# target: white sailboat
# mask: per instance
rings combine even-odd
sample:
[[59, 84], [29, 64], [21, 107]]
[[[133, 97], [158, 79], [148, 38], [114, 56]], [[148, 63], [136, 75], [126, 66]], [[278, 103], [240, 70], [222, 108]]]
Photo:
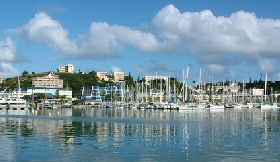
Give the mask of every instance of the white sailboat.
[[234, 105], [236, 109], [237, 108], [249, 108], [249, 105], [246, 104], [245, 99], [245, 83], [243, 79], [243, 83], [242, 96], [242, 103], [237, 103]]
[[18, 88], [17, 97], [14, 97], [6, 98], [7, 106], [8, 109], [26, 109], [28, 108], [26, 100], [20, 98], [20, 81], [18, 76]]
[[[185, 75], [184, 71], [183, 74], [183, 81], [184, 85], [183, 89], [184, 91], [183, 96], [184, 102], [187, 101], [190, 97], [188, 95], [188, 83], [189, 75], [188, 77], [189, 73], [189, 67], [187, 67], [186, 76]], [[184, 104], [179, 105], [179, 110], [193, 110], [200, 109], [204, 108], [204, 106], [200, 107], [198, 107], [198, 104], [193, 102], [187, 102]], [[200, 79], [201, 77], [201, 68], [200, 70]]]
[[267, 73], [266, 71], [265, 82], [264, 97], [264, 103], [261, 104], [261, 109], [270, 108], [278, 108], [277, 105], [278, 104], [267, 102]]

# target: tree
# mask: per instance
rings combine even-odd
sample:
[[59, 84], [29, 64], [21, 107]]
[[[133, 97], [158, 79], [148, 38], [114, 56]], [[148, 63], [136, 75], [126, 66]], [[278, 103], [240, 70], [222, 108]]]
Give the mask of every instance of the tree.
[[61, 95], [63, 96], [59, 96], [62, 106], [63, 105], [67, 98], [66, 95]]
[[30, 95], [26, 95], [22, 98], [24, 99], [28, 102], [31, 103], [32, 99]]
[[25, 70], [22, 72], [22, 76], [25, 76], [29, 74], [27, 70]]
[[40, 95], [40, 99], [46, 99], [46, 94], [45, 93], [41, 93]]
[[105, 101], [108, 101], [106, 102], [111, 101], [118, 101], [118, 96], [115, 94], [109, 94], [105, 96]]
[[129, 71], [129, 75], [125, 77], [125, 85], [129, 86], [127, 87], [132, 87], [134, 85], [134, 81], [132, 76], [131, 75]]

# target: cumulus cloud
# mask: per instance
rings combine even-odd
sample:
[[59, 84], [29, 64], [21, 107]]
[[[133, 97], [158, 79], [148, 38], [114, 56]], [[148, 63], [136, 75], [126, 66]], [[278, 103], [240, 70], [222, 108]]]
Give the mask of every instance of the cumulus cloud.
[[176, 48], [176, 44], [169, 41], [165, 41], [159, 42], [155, 36], [151, 33], [132, 29], [124, 26], [114, 25], [110, 25], [104, 22], [93, 22], [90, 27], [90, 29], [88, 33], [84, 35], [80, 35], [79, 38], [80, 49], [82, 54], [87, 54], [90, 58], [90, 54], [93, 59], [104, 57], [121, 57], [117, 53], [121, 51], [125, 45], [133, 47], [147, 53], [167, 53]]
[[16, 57], [16, 48], [11, 38], [8, 38], [4, 41], [0, 41], [0, 61], [14, 61]]
[[[11, 31], [20, 35], [30, 41], [46, 45], [56, 49], [59, 57], [67, 59], [94, 59], [96, 60], [116, 58], [122, 58], [122, 51], [127, 45], [145, 53], [154, 54], [160, 54], [181, 53], [194, 56], [202, 63], [209, 67], [210, 71], [222, 72], [228, 64], [236, 65], [241, 62], [257, 64], [257, 61], [250, 61], [257, 58], [256, 54], [262, 58], [272, 59], [273, 58], [279, 60], [280, 48], [279, 49], [280, 39], [280, 20], [276, 19], [258, 18], [254, 13], [242, 11], [234, 13], [227, 17], [223, 16], [215, 16], [210, 10], [206, 10], [198, 12], [181, 12], [173, 5], [167, 5], [156, 14], [146, 29], [153, 29], [149, 31], [139, 30], [120, 25], [111, 25], [105, 22], [92, 22], [87, 33], [78, 35], [75, 40], [69, 39], [68, 32], [59, 21], [53, 20], [50, 16], [43, 12], [39, 13], [25, 25]], [[245, 55], [242, 60], [235, 57], [237, 55]], [[143, 72], [143, 68], [135, 67]], [[273, 67], [265, 67], [274, 70]], [[259, 64], [263, 70], [262, 64]]]
[[[231, 66], [237, 66], [242, 63], [249, 65], [256, 64], [263, 70], [276, 71], [278, 67], [276, 65], [272, 60], [279, 60], [280, 48], [279, 50], [280, 38], [280, 20], [266, 19], [259, 18], [253, 13], [241, 11], [234, 13], [228, 17], [216, 16], [210, 11], [206, 10], [199, 12], [187, 12], [181, 13], [174, 5], [168, 5], [156, 14], [152, 22], [154, 28], [155, 34], [166, 40], [175, 41], [182, 46], [181, 49], [184, 50], [187, 48], [186, 54], [191, 54], [197, 58], [202, 63], [208, 67], [210, 71], [215, 74], [228, 73], [232, 76], [236, 76], [233, 71], [226, 71]], [[258, 58], [263, 58], [257, 62]]]
[[123, 72], [121, 68], [114, 66], [112, 66], [111, 69], [112, 72]]
[[165, 41], [161, 42], [157, 41], [156, 37], [151, 33], [144, 32], [137, 30], [133, 30], [125, 26], [113, 25], [110, 26], [108, 23], [102, 22], [93, 22], [90, 27], [89, 32], [83, 35], [82, 34], [78, 36], [77, 40], [70, 40], [68, 37], [68, 31], [56, 20], [54, 20], [44, 12], [39, 13], [25, 25], [16, 29], [10, 30], [8, 31], [14, 33], [28, 40], [34, 42], [49, 46], [57, 50], [58, 50], [60, 58], [83, 58], [96, 59], [117, 58], [121, 56], [117, 54], [123, 47], [123, 45], [128, 45], [136, 48], [144, 52], [148, 52], [155, 53], [171, 51], [169, 49], [170, 48], [175, 46], [170, 43]]
[[252, 54], [257, 53], [261, 54], [270, 53], [280, 53], [280, 49], [278, 47], [280, 43], [280, 20], [266, 19], [259, 18], [253, 13], [241, 11], [234, 13], [228, 17], [216, 16], [209, 10], [205, 10], [200, 12], [186, 12], [182, 13], [173, 5], [167, 5], [155, 15], [151, 23], [153, 27], [153, 32], [146, 32], [119, 25], [110, 25], [105, 22], [92, 22], [88, 32], [78, 36], [77, 40], [70, 40], [68, 37], [68, 31], [56, 20], [54, 20], [44, 12], [39, 13], [25, 25], [16, 29], [12, 30], [28, 40], [47, 45], [59, 50], [64, 54], [68, 54], [72, 55], [77, 54], [89, 56], [93, 55], [92, 59], [104, 56], [114, 57], [116, 53], [122, 50], [123, 46], [128, 45], [147, 53], [167, 53], [178, 52], [179, 47], [184, 50], [185, 45], [191, 53], [195, 55], [202, 55], [235, 54]]
[[4, 62], [0, 62], [0, 76], [6, 78], [13, 77], [19, 75], [19, 74], [18, 70], [13, 67], [11, 63]]
[[275, 72], [277, 69], [273, 60], [268, 58], [262, 58], [264, 59], [260, 59], [258, 63], [259, 63], [259, 67], [260, 66], [262, 71]]
[[182, 13], [172, 5], [168, 5], [160, 11], [158, 13], [153, 20], [152, 23], [155, 27], [161, 36], [167, 39], [178, 39], [190, 49], [194, 54], [203, 54], [208, 53], [212, 54], [216, 53], [220, 54], [227, 53], [242, 53], [246, 54], [259, 53], [280, 52], [278, 46], [280, 42], [279, 35], [280, 37], [280, 20], [264, 19], [258, 19], [254, 13], [240, 11], [232, 14], [230, 17], [214, 16], [212, 12], [208, 10], [206, 10], [199, 12], [188, 12]]
[[54, 20], [44, 12], [43, 12], [36, 14], [34, 18], [32, 19], [25, 25], [16, 29], [10, 30], [8, 31], [15, 33], [28, 40], [34, 42], [49, 46], [54, 48], [63, 53], [68, 54], [73, 54], [78, 53], [78, 48], [75, 42], [75, 41], [70, 40], [68, 37], [68, 31], [62, 27], [62, 26], [59, 21]]
[[144, 67], [140, 65], [139, 64], [135, 65], [135, 69], [141, 74], [139, 75], [157, 75], [155, 74], [162, 75], [172, 75], [172, 73], [179, 73], [177, 72], [181, 73], [183, 71], [179, 70], [178, 70], [174, 68], [170, 67], [167, 65], [156, 60], [150, 60], [150, 65], [152, 66], [146, 66]]
[[207, 65], [209, 69], [212, 73], [223, 73], [225, 70], [224, 66], [217, 64], [209, 64]]
[[16, 46], [11, 38], [6, 38], [6, 40], [2, 41], [0, 41], [0, 76], [5, 78], [15, 76], [19, 74], [17, 70], [12, 66], [12, 63], [19, 62], [20, 62], [27, 59], [26, 58], [17, 52]]

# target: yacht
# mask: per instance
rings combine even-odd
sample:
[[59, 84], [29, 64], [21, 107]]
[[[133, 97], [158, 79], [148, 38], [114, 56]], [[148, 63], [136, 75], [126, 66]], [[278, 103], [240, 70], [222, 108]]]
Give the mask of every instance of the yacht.
[[0, 98], [0, 109], [4, 109], [7, 108], [7, 102], [5, 98]]
[[6, 98], [7, 106], [7, 108], [16, 109], [20, 108], [21, 109], [28, 108], [26, 100], [19, 98]]

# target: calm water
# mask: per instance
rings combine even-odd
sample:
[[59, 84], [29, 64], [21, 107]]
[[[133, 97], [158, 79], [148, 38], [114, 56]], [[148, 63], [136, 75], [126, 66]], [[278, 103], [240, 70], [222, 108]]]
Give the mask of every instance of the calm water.
[[213, 161], [278, 161], [280, 156], [280, 113], [279, 109], [270, 109], [266, 110], [256, 109], [230, 109], [218, 111], [196, 110], [191, 111], [165, 110], [145, 110], [88, 108], [86, 109], [66, 109], [48, 110], [33, 112], [19, 110], [21, 111], [0, 112], [0, 161], [115, 161]]

